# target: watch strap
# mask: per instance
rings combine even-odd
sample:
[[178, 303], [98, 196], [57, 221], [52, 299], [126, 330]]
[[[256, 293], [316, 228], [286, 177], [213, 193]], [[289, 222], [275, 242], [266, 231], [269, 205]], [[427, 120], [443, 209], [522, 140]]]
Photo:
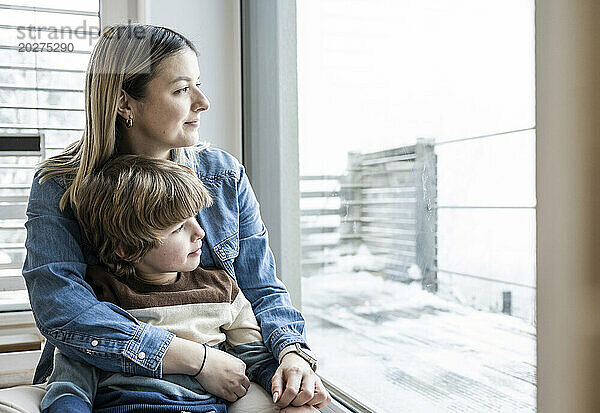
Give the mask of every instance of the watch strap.
[[294, 344], [287, 346], [280, 352], [279, 359], [280, 364], [284, 356], [292, 352], [298, 355], [307, 362], [313, 371], [316, 371], [317, 365], [317, 360], [310, 351], [304, 346], [300, 343], [294, 343]]

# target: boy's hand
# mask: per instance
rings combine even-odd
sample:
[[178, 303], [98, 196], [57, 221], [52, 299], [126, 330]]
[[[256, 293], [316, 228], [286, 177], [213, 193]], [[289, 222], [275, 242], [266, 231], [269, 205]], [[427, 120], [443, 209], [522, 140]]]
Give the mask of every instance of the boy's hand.
[[200, 374], [195, 377], [198, 382], [210, 393], [226, 400], [232, 402], [245, 395], [250, 384], [248, 377], [245, 374], [246, 365], [243, 361], [223, 351], [207, 346], [206, 347], [207, 354], [205, 364]]
[[[331, 402], [331, 397], [319, 378], [313, 371], [307, 362], [295, 353], [289, 353], [284, 356], [280, 365], [274, 375], [272, 381], [272, 388], [273, 400], [278, 407], [295, 406], [323, 408]], [[298, 410], [298, 412], [307, 412], [312, 410]]]

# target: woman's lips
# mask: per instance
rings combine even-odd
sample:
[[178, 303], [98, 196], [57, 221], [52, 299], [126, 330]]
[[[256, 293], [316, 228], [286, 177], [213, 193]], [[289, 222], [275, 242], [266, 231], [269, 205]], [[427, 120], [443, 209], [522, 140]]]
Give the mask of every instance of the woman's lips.
[[183, 124], [195, 127], [198, 127], [199, 126], [199, 122], [198, 121], [195, 121], [191, 122], [186, 122]]

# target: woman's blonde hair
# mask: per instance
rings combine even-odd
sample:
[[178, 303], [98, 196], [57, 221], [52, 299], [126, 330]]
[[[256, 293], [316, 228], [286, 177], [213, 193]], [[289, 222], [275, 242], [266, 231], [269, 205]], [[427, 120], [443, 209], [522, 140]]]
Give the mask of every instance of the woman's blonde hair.
[[[130, 24], [112, 26], [105, 30], [92, 51], [85, 77], [85, 111], [86, 117], [85, 128], [81, 139], [71, 144], [60, 154], [48, 159], [40, 164], [40, 181], [59, 175], [64, 175], [71, 184], [61, 199], [59, 205], [61, 210], [74, 203], [79, 194], [79, 187], [83, 179], [119, 152], [119, 142], [124, 137], [125, 120], [116, 113], [122, 89], [136, 100], [142, 100], [146, 95], [148, 83], [158, 74], [159, 66], [165, 59], [180, 51], [188, 49], [198, 53], [194, 45], [182, 35], [170, 29], [151, 25]], [[177, 162], [186, 162], [194, 165], [194, 154], [199, 148], [177, 148], [172, 150], [172, 159]]]
[[[161, 232], [197, 214], [200, 209], [210, 206], [212, 202], [211, 196], [191, 168], [170, 161], [135, 155], [124, 155], [109, 160], [100, 168], [82, 179], [80, 183], [81, 194], [74, 205], [81, 224], [94, 250], [98, 252], [99, 261], [107, 266], [114, 275], [121, 276], [133, 275], [134, 270], [133, 263], [162, 242]], [[115, 254], [118, 247], [122, 256]]]

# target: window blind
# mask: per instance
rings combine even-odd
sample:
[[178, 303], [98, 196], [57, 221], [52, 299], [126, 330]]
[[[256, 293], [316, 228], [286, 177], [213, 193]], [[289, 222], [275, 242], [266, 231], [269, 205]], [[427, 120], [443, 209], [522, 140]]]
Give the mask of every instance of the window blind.
[[25, 258], [25, 209], [35, 166], [39, 161], [62, 151], [67, 145], [81, 137], [85, 123], [84, 100], [84, 78], [91, 51], [98, 38], [100, 25], [100, 4], [98, 0], [59, 0], [51, 2], [34, 0], [22, 0], [0, 4], [0, 311], [21, 311], [30, 309], [21, 272], [22, 264]]

